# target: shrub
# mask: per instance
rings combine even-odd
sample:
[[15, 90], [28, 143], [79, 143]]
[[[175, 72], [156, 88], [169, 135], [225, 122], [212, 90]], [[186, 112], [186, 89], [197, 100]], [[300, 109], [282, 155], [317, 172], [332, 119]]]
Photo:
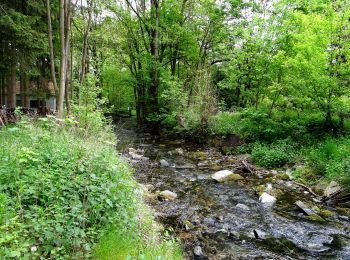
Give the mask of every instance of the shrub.
[[281, 167], [287, 163], [292, 163], [295, 155], [294, 146], [290, 144], [290, 140], [283, 140], [270, 145], [258, 143], [254, 145], [252, 152], [252, 158], [253, 162], [260, 166], [268, 168], [276, 168]]
[[324, 176], [330, 179], [337, 179], [345, 183], [350, 184], [350, 153], [350, 140], [346, 138], [340, 139], [334, 139], [328, 138], [323, 142], [307, 150], [306, 155], [308, 159], [308, 163], [315, 173], [320, 176]]
[[214, 134], [222, 135], [233, 134], [237, 132], [237, 123], [238, 125], [240, 115], [238, 113], [222, 112], [215, 116], [210, 118], [209, 125], [209, 129], [210, 133], [216, 135]]
[[0, 129], [0, 141], [2, 145], [0, 149], [0, 258], [58, 258], [62, 259], [89, 258], [93, 248], [105, 230], [117, 230], [126, 235], [132, 234], [136, 237], [143, 237], [139, 227], [138, 215], [142, 205], [140, 201], [137, 186], [127, 165], [118, 158], [114, 146], [106, 144], [110, 140], [108, 134], [103, 137], [86, 135], [79, 128], [71, 127], [58, 127], [53, 119], [45, 119], [35, 124], [25, 123]]

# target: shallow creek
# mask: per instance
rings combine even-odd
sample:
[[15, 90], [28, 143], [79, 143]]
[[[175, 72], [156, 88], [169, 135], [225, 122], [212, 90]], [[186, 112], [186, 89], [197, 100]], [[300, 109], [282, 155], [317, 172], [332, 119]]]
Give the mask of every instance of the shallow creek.
[[[350, 259], [350, 244], [349, 221], [345, 210], [338, 212], [319, 202], [315, 202], [312, 196], [301, 187], [289, 180], [278, 177], [279, 173], [272, 171], [259, 170], [252, 174], [242, 174], [243, 180], [222, 183], [218, 183], [211, 179], [211, 175], [219, 170], [231, 170], [235, 172], [238, 158], [234, 157], [224, 156], [215, 148], [209, 148], [178, 140], [169, 140], [137, 131], [133, 123], [126, 121], [118, 125], [117, 136], [119, 140], [118, 149], [135, 168], [137, 180], [149, 190], [145, 200], [156, 210], [158, 220], [166, 227], [172, 229], [183, 242], [186, 258], [191, 259]], [[309, 219], [294, 203], [299, 200], [322, 209], [329, 209], [333, 212], [322, 221]], [[266, 187], [267, 191], [277, 197], [277, 202], [272, 206], [267, 206], [259, 202], [259, 187]], [[179, 196], [173, 201], [159, 200], [156, 193], [165, 190], [170, 190]], [[128, 148], [139, 149], [140, 158], [130, 158]], [[170, 167], [160, 167], [159, 160], [166, 160]]]

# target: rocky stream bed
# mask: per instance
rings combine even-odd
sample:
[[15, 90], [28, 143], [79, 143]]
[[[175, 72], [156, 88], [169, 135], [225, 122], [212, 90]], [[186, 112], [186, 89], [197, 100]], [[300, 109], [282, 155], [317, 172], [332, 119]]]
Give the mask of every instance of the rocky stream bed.
[[205, 147], [180, 140], [169, 140], [137, 131], [133, 124], [124, 122], [118, 126], [117, 135], [119, 140], [118, 149], [135, 169], [137, 178], [142, 187], [144, 199], [155, 209], [157, 218], [166, 228], [170, 228], [182, 240], [186, 259], [350, 259], [349, 210], [324, 203], [305, 188], [294, 182], [290, 175], [290, 170], [270, 171], [254, 167], [251, 163], [248, 155], [234, 156], [224, 156], [218, 149]]

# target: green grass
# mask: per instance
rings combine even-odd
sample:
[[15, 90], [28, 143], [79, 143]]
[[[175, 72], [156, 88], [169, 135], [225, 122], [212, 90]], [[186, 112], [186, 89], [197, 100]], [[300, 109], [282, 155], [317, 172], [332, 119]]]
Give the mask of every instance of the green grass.
[[346, 137], [341, 138], [328, 138], [322, 142], [316, 144], [312, 147], [304, 149], [304, 154], [309, 166], [317, 176], [325, 178], [329, 180], [336, 180], [341, 182], [350, 187], [350, 138]]
[[[107, 259], [112, 254], [117, 259], [121, 259], [131, 250], [128, 254], [133, 255], [135, 246], [139, 248], [144, 245], [150, 245], [145, 252], [164, 252], [158, 250], [164, 243], [169, 245], [169, 255], [172, 248], [178, 248], [178, 242], [161, 238], [159, 228], [154, 228], [155, 223], [149, 209], [143, 204], [138, 185], [133, 179], [131, 171], [126, 163], [120, 160], [113, 145], [114, 137], [108, 126], [92, 135], [68, 122], [70, 126], [62, 127], [62, 122], [57, 123], [52, 117], [33, 122], [23, 121], [16, 125], [0, 128], [0, 258], [19, 258], [36, 259], [41, 258], [64, 259], [89, 259], [96, 253], [97, 258]], [[118, 232], [125, 238], [132, 238], [123, 242], [125, 250], [119, 250], [121, 239], [111, 238], [110, 234]], [[148, 243], [151, 239], [155, 243]]]
[[94, 259], [105, 260], [113, 260], [136, 259], [157, 259], [162, 260], [160, 259], [178, 260], [183, 259], [182, 255], [182, 251], [177, 241], [169, 239], [163, 239], [159, 241], [141, 241], [132, 237], [128, 236], [128, 234], [123, 234], [116, 232], [109, 232], [101, 241], [96, 248], [94, 255]]

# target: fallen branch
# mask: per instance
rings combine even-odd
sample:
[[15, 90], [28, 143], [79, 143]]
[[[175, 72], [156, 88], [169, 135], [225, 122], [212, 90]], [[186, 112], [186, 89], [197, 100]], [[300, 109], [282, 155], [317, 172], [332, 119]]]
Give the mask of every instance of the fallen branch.
[[319, 198], [320, 197], [322, 196], [317, 195], [311, 188], [301, 183], [295, 182], [296, 185], [297, 183], [297, 185], [302, 187], [312, 194], [314, 196]]

